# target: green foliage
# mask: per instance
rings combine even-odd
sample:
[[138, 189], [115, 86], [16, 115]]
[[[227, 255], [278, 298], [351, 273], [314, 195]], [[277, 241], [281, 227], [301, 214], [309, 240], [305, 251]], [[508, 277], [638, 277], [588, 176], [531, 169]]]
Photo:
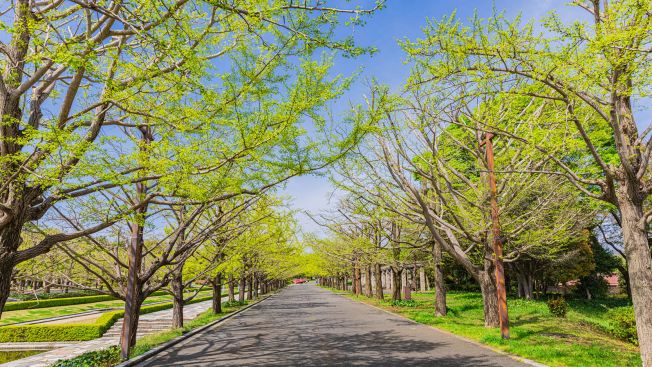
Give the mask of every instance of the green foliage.
[[599, 298], [603, 298], [607, 296], [608, 292], [609, 286], [607, 282], [602, 275], [598, 274], [592, 274], [580, 278], [580, 281], [574, 291], [576, 295], [582, 297], [586, 297], [586, 292], [588, 291], [592, 297]]
[[568, 304], [564, 298], [560, 297], [561, 298], [556, 298], [548, 300], [547, 303], [548, 308], [551, 314], [557, 317], [561, 317], [562, 318], [566, 316], [568, 309]]
[[53, 325], [38, 325], [10, 326], [4, 327], [0, 329], [0, 342], [37, 342], [60, 341], [79, 341], [95, 339], [101, 337], [103, 330], [103, 325], [97, 324], [57, 324]]
[[638, 340], [636, 328], [635, 317], [633, 307], [629, 306], [630, 307], [622, 307], [614, 308], [608, 311], [607, 316], [609, 320], [609, 326], [608, 331], [613, 335], [621, 339], [632, 343], [638, 345]]
[[243, 306], [247, 304], [247, 301], [239, 301], [235, 300], [233, 301], [229, 301], [222, 303], [222, 306], [225, 307], [234, 307], [232, 308]]
[[591, 233], [590, 238], [591, 259], [594, 264], [590, 273], [579, 277], [580, 281], [575, 289], [575, 293], [580, 297], [588, 297], [589, 293], [592, 298], [603, 298], [607, 296], [609, 287], [603, 275], [611, 274], [618, 265], [618, 258], [614, 255], [606, 251], [600, 244], [595, 236]]
[[388, 303], [392, 306], [399, 307], [415, 307], [417, 306], [417, 302], [414, 300], [394, 300]]
[[31, 309], [52, 307], [82, 304], [115, 300], [114, 296], [104, 295], [98, 295], [94, 296], [75, 297], [65, 298], [57, 298], [45, 300], [20, 301], [16, 302], [7, 302], [3, 310], [4, 311], [10, 311], [27, 309]]
[[120, 362], [120, 349], [116, 346], [112, 346], [108, 348], [101, 350], [88, 352], [72, 359], [59, 361], [52, 365], [51, 367], [110, 367]]

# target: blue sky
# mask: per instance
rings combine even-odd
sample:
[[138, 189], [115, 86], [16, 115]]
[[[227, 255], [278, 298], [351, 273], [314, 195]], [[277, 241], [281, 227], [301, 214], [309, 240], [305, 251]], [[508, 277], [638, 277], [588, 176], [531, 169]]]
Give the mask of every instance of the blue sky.
[[[427, 18], [438, 19], [455, 11], [460, 19], [468, 19], [477, 11], [480, 17], [489, 17], [492, 13], [492, 8], [503, 11], [509, 19], [521, 13], [525, 19], [539, 18], [556, 9], [565, 19], [584, 15], [578, 9], [566, 5], [569, 1], [557, 0], [536, 0], [532, 1], [520, 0], [461, 0], [455, 1], [433, 0], [387, 0], [387, 7], [369, 19], [365, 26], [356, 28], [352, 31], [359, 45], [376, 47], [378, 51], [374, 56], [355, 59], [337, 59], [333, 72], [348, 75], [362, 69], [362, 74], [344, 97], [343, 102], [361, 103], [366, 89], [365, 82], [370, 78], [375, 78], [380, 82], [398, 89], [409, 73], [409, 66], [404, 64], [405, 56], [396, 41], [403, 39], [415, 39], [421, 36], [421, 29], [426, 23]], [[291, 205], [296, 209], [315, 213], [330, 208], [333, 204], [332, 195], [333, 189], [326, 177], [305, 176], [295, 178], [288, 183], [282, 194], [292, 196]], [[300, 214], [298, 218], [305, 232], [320, 232], [320, 228], [305, 215]], [[350, 5], [362, 2], [350, 1]], [[372, 1], [363, 1], [368, 6]], [[340, 103], [342, 107], [348, 103]]]

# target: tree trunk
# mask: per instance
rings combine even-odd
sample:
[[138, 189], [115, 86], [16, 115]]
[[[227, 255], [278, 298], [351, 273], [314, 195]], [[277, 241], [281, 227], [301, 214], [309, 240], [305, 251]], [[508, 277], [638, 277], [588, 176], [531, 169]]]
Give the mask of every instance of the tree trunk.
[[419, 270], [419, 283], [420, 291], [423, 292], [427, 291], [426, 285], [426, 281], [425, 268], [423, 267], [422, 266]]
[[253, 294], [254, 298], [258, 298], [259, 294], [259, 280], [257, 276], [254, 276], [253, 281]]
[[[21, 236], [23, 228], [24, 220], [20, 210], [16, 217], [0, 229], [0, 317], [10, 293], [13, 270], [16, 264], [15, 259], [16, 253], [23, 240]], [[0, 105], [0, 109], [7, 106]], [[2, 115], [3, 119], [9, 117]]]
[[240, 278], [239, 282], [238, 299], [239, 302], [244, 302], [245, 298], [246, 279], [244, 275], [243, 274]]
[[352, 291], [355, 295], [359, 295], [362, 293], [361, 274], [360, 268], [358, 262], [357, 264], [357, 260], [354, 264], [352, 274]]
[[395, 267], [391, 267], [392, 279], [392, 300], [395, 301], [400, 301], [401, 299], [401, 275], [402, 271]]
[[2, 315], [2, 311], [10, 294], [11, 281], [14, 265], [13, 259], [13, 255], [4, 253], [0, 253], [0, 318]]
[[377, 263], [377, 264], [374, 265], [375, 271], [375, 298], [382, 300], [384, 297], [383, 293], [382, 278], [382, 274], [381, 265]]
[[173, 276], [171, 283], [172, 290], [173, 296], [173, 307], [172, 328], [183, 328], [183, 321], [184, 291], [182, 275], [181, 271], [177, 271]]
[[234, 302], [235, 300], [235, 282], [232, 275], [230, 274], [229, 273], [228, 280], [228, 301], [230, 302]]
[[366, 273], [365, 274], [366, 281], [365, 282], [365, 295], [368, 297], [372, 297], [372, 270], [371, 266], [366, 266], [365, 269]]
[[444, 276], [442, 262], [442, 250], [441, 245], [437, 241], [433, 245], [434, 276], [435, 298], [435, 316], [437, 317], [446, 316], [447, 312], [446, 297], [446, 293], [444, 283]]
[[44, 287], [43, 293], [48, 294], [51, 292], [51, 286], [50, 277], [45, 277], [43, 281]]
[[621, 194], [619, 198], [625, 252], [627, 259], [629, 278], [639, 344], [642, 359], [644, 367], [652, 367], [652, 306], [652, 258], [647, 239], [646, 228], [642, 202], [637, 203], [627, 195]]
[[121, 352], [121, 357], [124, 361], [129, 358], [129, 353], [135, 344], [139, 319], [139, 314], [143, 300], [143, 298], [140, 292], [138, 293], [133, 301], [125, 303], [125, 310], [120, 340]]
[[531, 274], [525, 274], [522, 272], [517, 272], [518, 285], [519, 297], [529, 300], [533, 299], [533, 282]]
[[532, 266], [528, 261], [523, 263], [515, 264], [512, 267], [516, 274], [518, 283], [518, 297], [530, 300], [534, 298], [534, 280], [532, 274]]
[[247, 277], [247, 299], [249, 300], [253, 299], [253, 275], [251, 275]]
[[140, 307], [143, 301], [142, 292], [142, 284], [139, 276], [142, 264], [143, 234], [143, 226], [135, 222], [131, 224], [131, 237], [128, 250], [128, 271], [127, 288], [125, 294], [125, 310], [123, 326], [120, 341], [122, 359], [128, 359], [131, 348], [135, 345], [137, 329]]
[[403, 296], [404, 300], [411, 300], [411, 289], [410, 274], [410, 270], [408, 269], [404, 269], [402, 273]]
[[484, 312], [485, 327], [499, 327], [498, 303], [495, 282], [492, 271], [485, 270], [479, 273], [480, 281], [479, 280], [482, 295]]
[[628, 271], [626, 267], [618, 267], [618, 269], [620, 273], [624, 283], [625, 287], [625, 291], [627, 295], [627, 296], [631, 301], [632, 296], [631, 292], [631, 288]]
[[212, 310], [214, 314], [218, 314], [222, 312], [222, 305], [221, 301], [222, 297], [222, 273], [217, 273], [215, 277], [211, 283], [213, 289], [212, 306]]

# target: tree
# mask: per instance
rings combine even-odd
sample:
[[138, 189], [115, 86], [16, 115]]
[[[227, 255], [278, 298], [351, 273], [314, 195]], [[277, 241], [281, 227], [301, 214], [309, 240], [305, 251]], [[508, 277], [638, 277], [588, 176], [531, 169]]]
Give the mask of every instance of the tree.
[[[349, 38], [337, 39], [334, 29], [346, 17], [351, 24], [360, 24], [364, 16], [381, 7], [382, 3], [369, 10], [326, 7], [320, 2], [299, 4], [285, 1], [250, 1], [233, 4], [222, 1], [153, 0], [133, 2], [113, 1], [38, 2], [18, 0], [13, 2], [2, 19], [3, 36], [0, 45], [2, 72], [0, 79], [0, 198], [0, 311], [8, 297], [11, 274], [15, 265], [46, 252], [55, 244], [101, 231], [147, 205], [147, 200], [122, 207], [110, 216], [99, 218], [79, 231], [59, 231], [47, 235], [33, 247], [21, 247], [21, 233], [26, 224], [38, 225], [53, 207], [124, 185], [140, 182], [145, 178], [138, 164], [125, 164], [122, 154], [108, 154], [105, 150], [121, 143], [117, 127], [164, 125], [170, 122], [162, 107], [170, 103], [185, 104], [186, 112], [204, 112], [204, 117], [216, 124], [244, 105], [235, 104], [243, 94], [271, 91], [260, 86], [271, 80], [282, 81], [266, 71], [282, 66], [289, 70], [288, 58], [310, 56], [317, 48], [327, 48], [353, 57], [369, 50], [355, 47]], [[192, 103], [198, 96], [216, 101], [212, 109], [202, 109]], [[181, 121], [176, 121], [177, 133], [199, 129], [199, 125], [179, 126]], [[310, 95], [325, 101], [333, 97], [318, 93]], [[232, 66], [241, 70], [241, 74], [224, 73]], [[303, 86], [310, 88], [310, 79], [303, 79]], [[136, 116], [149, 122], [133, 121]], [[288, 94], [292, 99], [302, 94]]]
[[[575, 21], [567, 24], [555, 13], [542, 21], [546, 32], [538, 31], [532, 22], [522, 25], [520, 19], [510, 22], [498, 15], [486, 20], [474, 19], [470, 27], [463, 27], [454, 15], [426, 26], [424, 39], [405, 43], [406, 49], [424, 71], [414, 82], [454, 83], [463, 84], [469, 94], [526, 95], [539, 102], [545, 102], [547, 110], [557, 111], [560, 128], [567, 127], [584, 145], [585, 156], [591, 159], [591, 165], [568, 165], [565, 140], [523, 139], [523, 143], [538, 149], [557, 165], [549, 173], [565, 177], [587, 196], [603, 201], [618, 209], [621, 220], [638, 336], [644, 367], [652, 366], [652, 310], [649, 306], [652, 302], [652, 257], [647, 239], [647, 228], [652, 212], [645, 211], [644, 204], [652, 191], [652, 183], [649, 170], [652, 141], [649, 137], [650, 127], [639, 130], [633, 104], [649, 96], [651, 68], [649, 49], [652, 42], [652, 3], [642, 0], [587, 1], [577, 0], [572, 3], [585, 11], [591, 22]], [[517, 120], [499, 133], [519, 136]], [[487, 130], [496, 132], [492, 121], [485, 121]], [[609, 134], [600, 134], [606, 128]]]
[[580, 277], [577, 292], [583, 295], [588, 299], [597, 298], [602, 298], [606, 296], [609, 286], [604, 278], [605, 275], [610, 275], [619, 264], [618, 259], [613, 255], [605, 250], [600, 244], [593, 231], [589, 236], [592, 259], [594, 263], [594, 267], [590, 273], [584, 276]]
[[[481, 130], [477, 123], [497, 114], [502, 115], [503, 123], [511, 118], [513, 111], [505, 111], [503, 100], [481, 100], [474, 104], [461, 104], [453, 92], [451, 97], [434, 89], [410, 87], [403, 97], [389, 97], [382, 88], [375, 89], [367, 119], [376, 119], [381, 123], [378, 132], [357, 156], [364, 164], [364, 174], [347, 175], [348, 185], [383, 203], [385, 207], [401, 216], [426, 227], [433, 241], [438, 244], [480, 284], [485, 308], [485, 325], [496, 326], [498, 321], [491, 241], [485, 154], [479, 143]], [[512, 141], [505, 139], [496, 144], [499, 188], [498, 192], [505, 247], [504, 262], [517, 261], [522, 255], [541, 249], [546, 249], [573, 236], [584, 227], [592, 215], [575, 192], [559, 178], [536, 177], [520, 171], [532, 166], [539, 152], [532, 150], [511, 150]], [[514, 109], [522, 112], [534, 108], [526, 103]]]

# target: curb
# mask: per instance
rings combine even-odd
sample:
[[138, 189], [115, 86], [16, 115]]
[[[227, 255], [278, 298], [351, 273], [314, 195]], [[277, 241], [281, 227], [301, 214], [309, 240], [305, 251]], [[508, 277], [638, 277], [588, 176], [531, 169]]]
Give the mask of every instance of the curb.
[[402, 315], [395, 313], [365, 302], [347, 297], [343, 294], [336, 293], [328, 288], [321, 287], [321, 288], [330, 292], [333, 294], [378, 310], [391, 315], [399, 317], [417, 325], [420, 325], [434, 329], [437, 331], [456, 338], [474, 345], [508, 357], [522, 363], [535, 367], [549, 367], [549, 366], [532, 360], [497, 349], [492, 348], [492, 347], [447, 331], [433, 326], [417, 322]]
[[141, 355], [123, 362], [114, 366], [115, 367], [132, 367], [144, 362], [154, 356], [177, 344], [178, 344], [203, 331], [217, 325], [266, 300], [275, 294], [275, 293], [266, 296], [238, 310], [224, 316], [207, 324], [192, 330], [186, 333], [160, 345], [152, 349]]

